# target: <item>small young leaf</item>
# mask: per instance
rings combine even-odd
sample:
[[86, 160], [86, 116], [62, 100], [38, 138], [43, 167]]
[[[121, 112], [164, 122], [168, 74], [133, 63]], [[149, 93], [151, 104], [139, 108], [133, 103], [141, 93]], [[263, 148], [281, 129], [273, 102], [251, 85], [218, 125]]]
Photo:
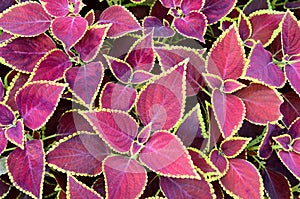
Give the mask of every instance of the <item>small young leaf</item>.
[[22, 149], [24, 149], [24, 127], [23, 122], [22, 120], [18, 120], [15, 125], [12, 126], [5, 130], [5, 136], [8, 140], [16, 145]]
[[128, 84], [131, 80], [133, 72], [133, 70], [130, 65], [126, 62], [120, 59], [109, 56], [104, 56], [109, 66], [109, 67], [116, 78], [123, 83]]
[[251, 36], [252, 32], [252, 27], [248, 17], [242, 12], [240, 12], [238, 27], [239, 27], [239, 33], [241, 37], [241, 38], [244, 42], [246, 40]]
[[2, 126], [6, 126], [12, 124], [13, 124], [14, 120], [15, 120], [15, 116], [13, 112], [10, 107], [5, 104], [1, 103], [0, 104], [0, 125]]
[[292, 149], [292, 147], [290, 146], [292, 142], [292, 139], [290, 135], [288, 134], [285, 134], [281, 135], [278, 136], [274, 137], [273, 136], [273, 140], [280, 146], [281, 146], [284, 151], [291, 151]]
[[0, 127], [0, 156], [5, 149], [6, 149], [8, 142], [4, 134], [4, 130]]
[[88, 26], [92, 26], [94, 24], [95, 20], [95, 12], [93, 9], [91, 10], [86, 14], [84, 18], [87, 20], [88, 24]]
[[40, 0], [41, 3], [45, 9], [51, 16], [58, 17], [62, 17], [66, 16], [69, 12], [69, 1], [67, 0], [55, 0], [57, 1], [49, 0]]
[[5, 92], [5, 88], [1, 78], [0, 79], [0, 102], [3, 101]]
[[238, 137], [234, 137], [223, 141], [220, 146], [220, 148], [224, 154], [227, 158], [234, 158], [237, 156], [244, 150], [251, 139], [252, 138]]
[[244, 84], [239, 82], [240, 81], [229, 79], [227, 79], [224, 81], [223, 90], [226, 93], [232, 93], [237, 91], [247, 86], [245, 85]]

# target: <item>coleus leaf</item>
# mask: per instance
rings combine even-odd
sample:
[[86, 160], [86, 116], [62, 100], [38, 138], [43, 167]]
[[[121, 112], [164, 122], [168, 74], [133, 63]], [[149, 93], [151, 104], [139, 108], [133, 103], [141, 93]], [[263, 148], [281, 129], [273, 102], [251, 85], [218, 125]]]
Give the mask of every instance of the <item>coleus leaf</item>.
[[6, 148], [8, 143], [8, 142], [4, 134], [4, 128], [3, 130], [0, 126], [0, 156]]
[[0, 34], [0, 45], [3, 46], [16, 36], [13, 35], [9, 33], [3, 32]]
[[4, 100], [5, 88], [1, 78], [0, 79], [0, 102]]
[[199, 12], [190, 12], [189, 14], [182, 18], [175, 18], [174, 22], [174, 26], [179, 33], [189, 38], [197, 39], [198, 40], [203, 43], [205, 43], [204, 36], [204, 35], [206, 31], [207, 23], [206, 16], [203, 14]]
[[90, 26], [94, 24], [95, 20], [95, 13], [93, 9], [91, 10], [86, 14], [84, 18], [87, 20], [88, 24], [88, 26]]
[[227, 78], [224, 82], [223, 89], [224, 92], [227, 93], [232, 93], [237, 91], [247, 86], [242, 83], [236, 80], [228, 79]]
[[221, 154], [217, 149], [213, 149], [210, 153], [209, 155], [209, 159], [214, 165], [218, 170], [220, 172], [221, 176], [225, 175], [227, 172], [229, 168], [229, 164], [228, 159], [221, 155]]
[[102, 161], [110, 154], [110, 150], [98, 135], [85, 132], [80, 132], [72, 135], [61, 140], [48, 151], [47, 154], [46, 159], [49, 166], [63, 172], [68, 172], [74, 175], [87, 175], [94, 176], [100, 174], [102, 171]]
[[33, 140], [25, 142], [24, 150], [18, 148], [9, 154], [7, 160], [6, 159], [7, 167], [10, 179], [14, 186], [23, 192], [32, 197], [37, 199], [42, 197], [42, 191], [44, 178], [45, 166], [45, 157], [43, 149], [43, 144], [41, 140]]
[[180, 6], [181, 2], [181, 0], [160, 0], [160, 1], [164, 7], [169, 8], [175, 8]]
[[290, 126], [293, 121], [298, 117], [300, 117], [300, 99], [298, 95], [294, 92], [287, 92], [282, 95], [284, 100], [280, 107], [280, 110], [283, 116], [283, 122], [287, 125], [285, 126]]
[[282, 99], [277, 92], [277, 91], [266, 86], [259, 84], [253, 83], [247, 87], [243, 89], [237, 93], [237, 96], [242, 99], [246, 107], [246, 118], [250, 121], [257, 124], [265, 124], [268, 122], [273, 122], [281, 118], [282, 116], [280, 112], [280, 106], [283, 101]]
[[22, 36], [36, 36], [45, 32], [50, 26], [51, 22], [51, 18], [44, 10], [40, 3], [34, 2], [24, 2], [11, 7], [3, 12], [0, 17], [0, 26], [3, 30], [8, 32], [14, 34]]
[[255, 11], [260, 10], [267, 9], [271, 9], [270, 1], [268, 0], [250, 0], [252, 1], [248, 1], [243, 10], [243, 12], [247, 15], [248, 15]]
[[48, 53], [38, 62], [34, 71], [30, 77], [30, 81], [34, 81], [43, 80], [53, 81], [58, 80], [62, 78], [66, 70], [72, 66], [72, 62], [70, 61], [68, 57], [63, 51], [58, 49], [53, 49], [55, 50], [52, 50]]
[[245, 63], [245, 54], [241, 39], [236, 28], [235, 24], [234, 24], [222, 34], [213, 45], [209, 53], [206, 68], [207, 66], [207, 72], [213, 74], [217, 75], [224, 80], [229, 79], [237, 80], [242, 74], [244, 69]]
[[283, 151], [284, 150], [280, 150], [276, 152], [278, 156], [281, 161], [290, 172], [298, 179], [300, 178], [300, 167], [299, 169], [300, 161], [300, 154], [297, 153], [293, 151], [289, 152]]
[[300, 80], [300, 61], [296, 61], [296, 62], [289, 64], [288, 63], [285, 67], [285, 73], [288, 80], [291, 86], [300, 97], [300, 85], [298, 83]]
[[239, 29], [239, 33], [242, 40], [244, 41], [250, 37], [252, 33], [252, 27], [248, 17], [246, 16], [245, 15], [241, 10], [239, 13], [240, 14], [239, 19], [238, 27]]
[[13, 112], [10, 107], [3, 103], [0, 103], [0, 113], [1, 111], [0, 118], [0, 125], [6, 126], [12, 124], [13, 124], [14, 120], [15, 120], [15, 116]]
[[297, 118], [297, 119], [293, 121], [291, 125], [290, 125], [288, 129], [288, 133], [292, 138], [293, 139], [300, 138], [300, 118]]
[[292, 150], [297, 153], [300, 154], [300, 138], [295, 138], [294, 140], [293, 138], [292, 145]]
[[60, 99], [60, 97], [66, 85], [58, 83], [42, 81], [32, 82], [26, 84], [17, 92], [16, 97], [16, 103], [18, 107], [19, 112], [24, 121], [25, 125], [33, 130], [36, 130], [42, 127], [52, 115]]
[[57, 39], [61, 41], [65, 49], [68, 50], [76, 44], [84, 35], [87, 30], [87, 22], [83, 17], [79, 16], [73, 16], [75, 17], [69, 16], [65, 16], [67, 17], [62, 17], [56, 18], [52, 21], [51, 26], [51, 30], [53, 34]]
[[5, 136], [8, 140], [22, 149], [24, 149], [24, 125], [22, 120], [17, 120], [16, 123], [5, 130]]
[[81, 10], [85, 5], [86, 4], [83, 4], [82, 0], [69, 0], [69, 3], [71, 3], [71, 8], [70, 10], [73, 14], [78, 15]]
[[227, 15], [234, 7], [237, 1], [238, 0], [230, 0], [226, 1], [218, 0], [206, 0], [203, 9], [202, 7], [202, 12], [204, 13], [207, 18], [209, 25], [218, 21], [223, 17]]
[[8, 8], [16, 3], [15, 0], [0, 0], [0, 11], [1, 13]]
[[117, 5], [113, 5], [115, 6], [111, 6], [103, 11], [100, 16], [99, 22], [97, 23], [102, 24], [112, 24], [107, 34], [107, 36], [112, 37], [119, 37], [130, 32], [136, 31], [141, 29], [141, 27], [134, 15], [124, 7]]
[[251, 138], [239, 137], [233, 137], [229, 139], [223, 140], [220, 146], [220, 150], [222, 150], [222, 151], [227, 158], [234, 158], [240, 154], [246, 147], [249, 142], [250, 142]]
[[79, 181], [74, 177], [70, 175], [68, 176], [67, 193], [67, 198], [69, 197], [70, 199], [72, 198], [83, 199], [87, 198], [92, 199], [100, 199], [102, 198], [97, 192], [90, 188], [86, 185]]
[[52, 16], [57, 17], [62, 17], [66, 16], [69, 12], [69, 1], [67, 0], [58, 0], [54, 1], [50, 0], [40, 0], [40, 1], [42, 5], [45, 9], [47, 13], [48, 13]]
[[138, 133], [138, 126], [136, 122], [130, 115], [125, 112], [120, 111], [116, 110], [102, 110], [100, 111], [93, 111], [83, 113], [84, 116], [93, 127], [96, 132], [100, 134], [100, 135], [106, 143], [116, 151], [121, 153], [125, 153], [129, 151], [132, 143]]
[[215, 197], [214, 192], [212, 185], [203, 179], [200, 180], [196, 179], [181, 179], [165, 177], [160, 177], [160, 186], [164, 194], [167, 198], [176, 198], [180, 199], [191, 198], [212, 199]]
[[182, 0], [181, 3], [180, 7], [182, 11], [184, 14], [188, 14], [193, 11], [198, 11], [202, 9], [204, 5], [205, 1], [203, 0]]
[[217, 75], [212, 74], [208, 73], [204, 73], [202, 74], [206, 82], [211, 89], [221, 89], [224, 84], [223, 80]]
[[224, 138], [230, 137], [234, 135], [240, 128], [245, 117], [246, 111], [245, 106], [242, 100], [239, 98], [233, 95], [229, 94], [223, 94], [220, 90], [216, 89], [213, 92], [212, 97], [213, 109], [220, 129]]
[[131, 79], [131, 83], [136, 84], [140, 84], [145, 82], [149, 80], [153, 77], [155, 77], [153, 76], [155, 75], [150, 72], [145, 71], [141, 70], [137, 70], [133, 72]]
[[285, 78], [284, 74], [280, 68], [272, 62], [272, 54], [268, 51], [264, 49], [263, 45], [260, 42], [255, 45], [250, 54], [250, 58], [249, 65], [246, 70], [246, 78], [250, 77], [263, 83], [272, 86], [277, 87], [281, 87], [283, 86], [285, 82]]
[[150, 169], [159, 174], [163, 176], [181, 178], [195, 178], [199, 179], [200, 178], [194, 169], [193, 164], [187, 150], [185, 148], [179, 139], [174, 135], [166, 131], [157, 131], [151, 136], [140, 153], [140, 161], [146, 166]]
[[43, 56], [51, 50], [57, 46], [55, 44], [47, 35], [43, 34], [36, 37], [24, 38], [17, 38], [12, 41], [5, 46], [0, 48], [0, 57], [4, 59], [4, 63], [12, 68], [22, 72], [32, 72], [34, 67]]
[[153, 28], [153, 37], [162, 37], [162, 38], [166, 37], [170, 37], [174, 35], [175, 33], [170, 27], [163, 25], [163, 24], [160, 19], [156, 18], [158, 17], [150, 16], [146, 16], [143, 21], [143, 25], [145, 33], [146, 34], [150, 33], [152, 30]]
[[101, 103], [100, 103], [102, 108], [116, 109], [119, 110], [125, 111], [129, 111], [136, 101], [137, 91], [133, 88], [119, 84], [111, 82], [108, 82], [104, 87], [101, 93], [100, 97]]
[[74, 47], [75, 49], [78, 53], [81, 59], [85, 62], [89, 62], [93, 60], [94, 60], [102, 45], [108, 31], [110, 27], [109, 23], [108, 25], [101, 25], [90, 27], [87, 31], [84, 36]]
[[103, 164], [103, 168], [105, 177], [106, 187], [106, 198], [116, 199], [123, 198], [130, 199], [139, 198], [145, 188], [147, 180], [147, 176], [145, 168], [138, 163], [135, 159], [114, 155], [116, 156], [110, 156], [104, 160]]
[[104, 55], [106, 56], [104, 56], [109, 66], [109, 67], [116, 78], [121, 82], [126, 84], [130, 82], [132, 78], [133, 69], [131, 67], [128, 63], [120, 59]]
[[137, 103], [137, 113], [138, 113], [142, 123], [146, 125], [152, 122], [152, 130], [167, 130], [171, 128], [178, 122], [184, 112], [182, 110], [184, 105], [185, 91], [185, 74], [186, 66], [187, 62], [184, 60], [162, 75], [157, 79], [150, 83], [144, 88], [140, 94], [139, 99]]
[[290, 147], [292, 140], [292, 139], [290, 135], [288, 134], [284, 134], [274, 137], [273, 138], [273, 139], [278, 145], [282, 147], [282, 150], [287, 151], [291, 151], [292, 149], [291, 145]]
[[229, 159], [229, 168], [225, 176], [223, 176], [220, 180], [221, 185], [226, 191], [230, 196], [244, 198], [263, 198], [263, 183], [262, 178], [254, 165], [247, 161], [242, 159]]
[[11, 186], [10, 185], [6, 183], [1, 180], [0, 181], [0, 197], [5, 198], [5, 196], [9, 193]]

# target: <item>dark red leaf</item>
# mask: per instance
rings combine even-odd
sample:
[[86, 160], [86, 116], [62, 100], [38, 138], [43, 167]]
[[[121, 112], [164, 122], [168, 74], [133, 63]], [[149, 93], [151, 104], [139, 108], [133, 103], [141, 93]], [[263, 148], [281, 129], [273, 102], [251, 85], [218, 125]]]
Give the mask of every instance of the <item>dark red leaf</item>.
[[0, 181], [0, 197], [6, 198], [4, 197], [9, 193], [10, 189], [11, 188], [9, 184], [6, 183], [1, 180]]
[[243, 12], [247, 15], [248, 15], [255, 11], [260, 10], [267, 9], [271, 8], [268, 6], [270, 5], [268, 0], [250, 0], [252, 1], [248, 1], [248, 2], [245, 6]]
[[[4, 134], [4, 131], [1, 127], [0, 130], [0, 156], [6, 148], [8, 143], [8, 142]], [[0, 195], [1, 197], [1, 193]]]
[[297, 93], [300, 97], [300, 83], [299, 85], [300, 77], [300, 61], [298, 61], [291, 64], [287, 64], [285, 67], [285, 73], [288, 80], [291, 86]]
[[0, 125], [6, 126], [12, 124], [13, 124], [14, 120], [15, 120], [15, 116], [11, 108], [5, 104], [1, 103], [0, 104]]
[[109, 67], [116, 78], [123, 83], [127, 84], [128, 83], [129, 83], [132, 78], [132, 75], [133, 71], [130, 65], [126, 62], [120, 59], [115, 58], [110, 56], [104, 56], [109, 66]]
[[240, 35], [242, 40], [244, 41], [250, 37], [252, 32], [252, 27], [248, 17], [247, 18], [243, 12], [240, 12], [238, 27], [239, 29], [239, 33]]
[[90, 10], [85, 16], [86, 21], [87, 19], [88, 25], [89, 26], [90, 26], [94, 24], [95, 20], [95, 14], [94, 10]]
[[170, 27], [166, 26], [164, 26], [160, 19], [157, 18], [153, 16], [147, 16], [143, 21], [143, 26], [145, 29], [145, 34], [147, 34], [151, 32], [153, 29], [153, 37], [170, 37], [174, 35], [175, 33]]
[[5, 130], [5, 136], [8, 140], [22, 149], [24, 148], [24, 128], [23, 121], [19, 120], [14, 124], [14, 125], [10, 127]]
[[237, 1], [235, 0], [229, 0], [225, 1], [221, 0], [206, 0], [203, 9], [202, 7], [202, 12], [206, 15], [209, 25], [218, 21], [223, 17], [227, 15], [234, 7]]
[[229, 164], [228, 159], [221, 155], [219, 151], [217, 149], [213, 149], [210, 153], [209, 160], [210, 158], [210, 160], [219, 171], [222, 175], [225, 175], [225, 172], [226, 174], [229, 168]]
[[57, 1], [49, 0], [40, 0], [42, 5], [43, 5], [46, 11], [51, 15], [55, 17], [62, 17], [66, 16], [69, 12], [69, 1], [67, 0], [55, 0]]
[[294, 92], [287, 92], [289, 93], [285, 93], [282, 95], [284, 100], [280, 107], [280, 110], [283, 116], [283, 120], [286, 125], [286, 126], [290, 126], [291, 123], [298, 117], [300, 117], [300, 97]]
[[224, 154], [227, 158], [234, 158], [240, 154], [246, 147], [249, 142], [250, 142], [251, 138], [239, 137], [234, 137], [223, 141], [220, 146], [220, 148]]

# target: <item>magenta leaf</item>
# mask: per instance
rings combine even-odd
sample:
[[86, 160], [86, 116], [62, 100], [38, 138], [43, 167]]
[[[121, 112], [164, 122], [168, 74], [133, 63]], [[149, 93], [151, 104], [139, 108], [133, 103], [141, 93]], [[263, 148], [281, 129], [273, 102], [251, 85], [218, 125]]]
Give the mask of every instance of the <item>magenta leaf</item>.
[[18, 107], [19, 112], [24, 121], [25, 125], [33, 130], [36, 130], [42, 127], [46, 123], [53, 113], [60, 99], [60, 97], [66, 85], [52, 82], [32, 82], [28, 83], [17, 92], [16, 97], [16, 103]]
[[287, 92], [282, 95], [284, 100], [280, 107], [280, 110], [283, 116], [283, 120], [286, 125], [286, 126], [290, 126], [293, 121], [298, 117], [300, 117], [300, 99], [298, 95], [294, 92]]
[[149, 139], [140, 153], [140, 161], [150, 169], [159, 174], [163, 176], [171, 177], [184, 178], [195, 178], [200, 179], [193, 167], [193, 164], [187, 150], [185, 148], [179, 139], [175, 135], [165, 131], [158, 131], [152, 135]]
[[150, 136], [152, 131], [151, 124], [151, 123], [143, 127], [140, 131], [137, 136], [137, 139], [138, 143], [143, 144], [145, 144], [148, 140]]
[[12, 126], [11, 126], [5, 130], [5, 136], [10, 142], [14, 143], [14, 144], [22, 149], [24, 148], [24, 128], [23, 121], [19, 120]]
[[205, 43], [204, 36], [206, 29], [207, 22], [206, 17], [205, 15], [199, 12], [190, 12], [189, 14], [182, 18], [176, 18], [174, 21], [174, 25], [177, 31], [186, 37], [196, 39], [203, 43]]
[[90, 188], [86, 185], [79, 181], [74, 177], [70, 175], [68, 177], [67, 194], [70, 198], [83, 199], [88, 199], [86, 198], [93, 199], [101, 199], [102, 197], [94, 190]]
[[220, 90], [216, 89], [213, 92], [212, 96], [213, 108], [217, 121], [221, 131], [224, 138], [230, 137], [232, 136], [238, 131], [242, 124], [245, 116], [246, 111], [245, 106], [242, 100], [239, 98], [233, 95], [229, 94], [223, 94]]
[[102, 91], [100, 98], [101, 102], [101, 107], [104, 108], [115, 109], [125, 111], [129, 111], [134, 104], [136, 100], [137, 95], [137, 91], [133, 88], [119, 84], [111, 82], [110, 82], [105, 85], [105, 86]]
[[144, 125], [148, 124], [152, 121], [152, 130], [167, 130], [171, 128], [178, 122], [181, 117], [183, 113], [182, 111], [184, 103], [185, 93], [185, 78], [186, 60], [177, 65], [168, 72], [161, 76], [157, 79], [146, 86], [141, 93], [139, 99], [137, 103], [137, 112], [141, 120]]
[[137, 70], [133, 72], [131, 80], [131, 83], [136, 84], [140, 84], [145, 82], [151, 79], [154, 75], [150, 72], [145, 71], [141, 70]]
[[229, 164], [228, 159], [221, 155], [221, 154], [217, 149], [213, 149], [210, 153], [209, 160], [210, 158], [210, 160], [219, 171], [222, 175], [225, 175], [227, 172], [229, 168]]
[[53, 81], [57, 80], [62, 79], [64, 74], [66, 70], [72, 66], [72, 64], [68, 57], [63, 51], [58, 49], [55, 49], [51, 51], [41, 60], [40, 60], [36, 67], [37, 67], [31, 77], [31, 81], [44, 80]]
[[282, 99], [277, 92], [277, 91], [266, 86], [259, 84], [253, 83], [247, 87], [243, 89], [237, 93], [237, 96], [242, 99], [246, 107], [246, 119], [247, 119], [252, 122], [258, 124], [265, 124], [268, 122], [272, 122], [276, 121], [281, 118], [280, 107], [280, 106], [283, 101]]
[[142, 70], [150, 72], [153, 67], [155, 59], [155, 55], [154, 54], [152, 36], [153, 38], [153, 33], [151, 32], [140, 39], [135, 43], [129, 51], [125, 58], [125, 61], [130, 65], [133, 70]]
[[281, 161], [292, 174], [297, 178], [299, 178], [300, 176], [300, 154], [297, 153], [293, 151], [289, 152], [283, 151], [278, 151], [277, 154]]
[[40, 3], [34, 2], [24, 2], [26, 3], [21, 3], [11, 7], [3, 12], [0, 18], [0, 27], [4, 30], [12, 34], [23, 36], [35, 36], [45, 32], [50, 26], [51, 22], [51, 18], [44, 10]]
[[180, 199], [189, 198], [213, 199], [214, 197], [214, 191], [211, 184], [206, 181], [203, 179], [200, 180], [196, 179], [180, 179], [174, 178], [160, 177], [160, 185], [162, 190], [164, 194], [167, 198], [176, 198]]
[[79, 53], [80, 58], [85, 62], [89, 62], [93, 60], [97, 55], [102, 45], [110, 26], [111, 25], [97, 25], [99, 26], [94, 26], [88, 29], [83, 38], [74, 46], [75, 50]]
[[85, 5], [86, 4], [83, 4], [82, 0], [69, 0], [69, 4], [71, 4], [71, 11], [76, 15], [78, 15], [81, 10]]
[[300, 154], [300, 138], [295, 138], [297, 139], [293, 139], [292, 146], [292, 150], [297, 153]]
[[45, 155], [43, 149], [43, 144], [41, 140], [32, 140], [26, 142], [25, 145], [24, 150], [18, 148], [11, 152], [8, 157], [6, 162], [9, 175], [10, 179], [14, 185], [16, 187], [28, 195], [36, 199], [42, 198], [42, 187], [44, 179], [45, 165]]
[[224, 81], [223, 90], [226, 93], [232, 93], [237, 91], [247, 86], [243, 84], [236, 80], [228, 79], [227, 79]]
[[182, 11], [183, 11], [184, 14], [188, 14], [193, 11], [198, 11], [202, 9], [204, 5], [204, 0], [182, 0], [181, 2], [181, 6], [180, 6]]
[[55, 0], [57, 1], [49, 0], [40, 0], [42, 4], [46, 11], [47, 12], [52, 16], [57, 17], [62, 17], [66, 16], [69, 12], [69, 1], [67, 0]]
[[291, 151], [292, 149], [291, 145], [292, 141], [292, 139], [290, 135], [288, 134], [284, 134], [282, 135], [281, 135], [274, 137], [273, 138], [278, 145], [282, 147], [282, 150], [287, 151]]
[[293, 139], [300, 138], [300, 118], [297, 118], [297, 119], [293, 121], [293, 123], [289, 126], [288, 133], [292, 138]]
[[232, 138], [224, 140], [221, 144], [220, 146], [220, 150], [222, 150], [222, 151], [227, 158], [234, 158], [240, 154], [246, 147], [249, 142], [250, 142], [251, 138], [239, 137], [232, 137]]
[[129, 151], [132, 143], [138, 133], [138, 126], [134, 119], [130, 115], [125, 112], [115, 110], [107, 111], [103, 110], [103, 111], [92, 112], [88, 112], [84, 113], [84, 115], [97, 133], [99, 133], [102, 138], [117, 152], [124, 153]]
[[211, 89], [221, 89], [221, 87], [222, 87], [224, 83], [223, 81], [219, 76], [208, 73], [204, 73], [202, 74], [204, 78], [206, 81], [206, 82]]
[[134, 15], [124, 7], [117, 5], [113, 5], [115, 6], [111, 6], [103, 11], [100, 16], [99, 23], [102, 24], [112, 24], [107, 34], [110, 37], [119, 37], [130, 32], [136, 31], [141, 29], [141, 27]]
[[221, 185], [226, 189], [228, 194], [234, 197], [238, 198], [263, 198], [263, 183], [262, 178], [254, 165], [247, 161], [242, 159], [230, 159], [229, 162], [229, 169], [224, 177], [223, 176], [220, 180]]
[[291, 64], [287, 64], [285, 67], [285, 73], [288, 80], [292, 88], [296, 91], [299, 96], [300, 94], [300, 86], [298, 82], [300, 81], [300, 61], [297, 61]]
[[0, 57], [4, 58], [5, 64], [19, 71], [24, 72], [32, 72], [34, 67], [43, 56], [51, 50], [57, 46], [55, 44], [47, 35], [43, 34], [36, 37], [24, 38], [19, 38], [15, 39], [11, 42], [5, 46], [0, 48]]
[[51, 28], [53, 34], [57, 39], [61, 41], [65, 49], [68, 50], [76, 44], [84, 35], [87, 30], [87, 22], [83, 17], [79, 16], [74, 17], [70, 16], [65, 16], [67, 17], [62, 17], [56, 18], [52, 21]]
[[242, 74], [244, 69], [245, 63], [245, 54], [241, 39], [238, 33], [238, 31], [234, 24], [230, 28], [225, 31], [214, 44], [209, 53], [209, 56], [207, 64], [207, 72], [213, 74], [217, 75], [224, 80], [228, 79], [232, 79], [237, 80]]
[[15, 37], [14, 35], [10, 34], [11, 33], [2, 32], [0, 35], [0, 45], [2, 45], [9, 42], [10, 40], [11, 39]]
[[75, 175], [92, 175], [92, 176], [100, 174], [102, 171], [102, 161], [110, 154], [110, 150], [98, 135], [84, 132], [80, 132], [79, 134], [75, 134], [74, 136], [65, 138], [51, 148], [47, 153], [47, 161], [48, 165], [60, 171], [73, 173]]
[[285, 81], [285, 77], [284, 74], [280, 68], [272, 62], [272, 55], [269, 51], [265, 50], [262, 44], [261, 43], [257, 43], [253, 49], [250, 54], [250, 60], [249, 65], [246, 70], [246, 78], [250, 77], [263, 83], [272, 86], [276, 87], [280, 87], [284, 85]]
[[235, 0], [229, 0], [225, 1], [219, 0], [206, 0], [203, 9], [202, 7], [202, 12], [206, 15], [209, 25], [218, 21], [223, 17], [227, 15], [234, 7], [237, 1]]
[[160, 0], [160, 1], [164, 7], [169, 8], [175, 8], [180, 6], [181, 2], [181, 0]]
[[5, 104], [1, 103], [0, 104], [0, 125], [6, 126], [12, 124], [13, 124], [14, 120], [15, 120], [15, 116], [11, 108]]
[[160, 19], [157, 18], [153, 16], [148, 16], [144, 19], [143, 24], [143, 26], [145, 30], [145, 34], [147, 34], [151, 32], [153, 28], [153, 37], [170, 37], [174, 35], [175, 33], [170, 27], [166, 26], [164, 26]]
[[0, 101], [3, 101], [5, 92], [5, 88], [1, 78], [0, 79]]
[[4, 134], [4, 131], [1, 127], [0, 130], [0, 156], [6, 148], [8, 143], [8, 142]]
[[6, 183], [1, 180], [0, 181], [0, 197], [5, 198], [5, 197], [9, 192], [11, 187], [10, 186], [10, 185]]
[[109, 67], [116, 78], [123, 83], [127, 84], [128, 83], [131, 81], [133, 71], [130, 65], [126, 62], [120, 59], [109, 56], [104, 56], [109, 66]]
[[140, 165], [135, 159], [119, 156], [110, 156], [104, 160], [103, 165], [104, 172], [106, 185], [106, 198], [115, 199], [124, 198], [128, 199], [132, 199], [139, 198], [143, 191], [146, 185], [147, 181], [147, 176], [145, 168]]

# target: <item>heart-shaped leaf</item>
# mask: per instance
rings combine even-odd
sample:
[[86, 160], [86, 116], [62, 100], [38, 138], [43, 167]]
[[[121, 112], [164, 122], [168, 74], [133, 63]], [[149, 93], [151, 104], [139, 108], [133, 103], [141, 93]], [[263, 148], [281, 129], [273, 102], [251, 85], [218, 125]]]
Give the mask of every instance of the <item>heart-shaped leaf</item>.
[[41, 3], [45, 9], [51, 16], [58, 17], [62, 17], [66, 16], [69, 12], [69, 1], [67, 0], [55, 0], [57, 1], [49, 0], [40, 0]]
[[51, 82], [32, 82], [27, 84], [18, 91], [16, 95], [16, 103], [18, 107], [19, 112], [24, 121], [25, 125], [33, 130], [39, 129], [46, 123], [53, 113], [60, 99], [60, 97], [64, 89], [65, 85], [63, 84]]
[[300, 61], [298, 61], [291, 64], [287, 64], [285, 67], [285, 73], [288, 80], [291, 86], [297, 93], [300, 97], [300, 86], [298, 82], [300, 81]]
[[205, 1], [203, 0], [182, 0], [180, 5], [181, 9], [184, 14], [188, 14], [193, 11], [198, 11], [202, 9], [204, 5]]
[[1, 103], [0, 104], [0, 125], [6, 126], [12, 124], [13, 124], [14, 120], [15, 120], [15, 116], [13, 112], [10, 107], [5, 104]]
[[19, 120], [14, 125], [5, 130], [5, 136], [8, 140], [22, 149], [24, 149], [24, 128], [23, 121]]
[[232, 137], [234, 138], [227, 139], [221, 142], [220, 148], [224, 154], [227, 158], [234, 158], [240, 154], [246, 147], [249, 142], [250, 142], [251, 138], [239, 137]]
[[67, 17], [62, 17], [56, 18], [52, 21], [51, 28], [51, 30], [53, 34], [57, 39], [61, 41], [65, 49], [68, 50], [76, 44], [84, 35], [87, 30], [87, 22], [83, 17], [79, 16], [74, 16], [76, 17], [70, 16], [65, 16]]
[[103, 164], [103, 168], [105, 177], [106, 187], [106, 198], [115, 199], [124, 198], [128, 199], [132, 199], [139, 198], [143, 191], [146, 185], [147, 180], [147, 176], [145, 168], [140, 165], [135, 159], [119, 156], [110, 156], [104, 160]]
[[185, 148], [179, 139], [174, 135], [168, 132], [164, 131], [158, 131], [152, 135], [149, 139], [144, 147], [140, 153], [140, 161], [149, 168], [155, 172], [163, 176], [171, 177], [184, 178], [195, 178], [200, 179], [193, 167], [193, 164], [187, 150]]
[[8, 142], [4, 134], [4, 131], [1, 127], [0, 130], [0, 156], [5, 149], [6, 149]]
[[37, 2], [24, 2], [11, 7], [1, 14], [0, 19], [0, 27], [4, 30], [12, 34], [28, 37], [36, 36], [40, 34], [45, 32], [50, 27], [51, 21], [51, 17], [46, 13], [41, 5]]
[[160, 19], [157, 18], [153, 16], [147, 16], [143, 21], [143, 26], [145, 30], [145, 34], [147, 34], [151, 32], [153, 29], [153, 37], [161, 37], [163, 38], [168, 37], [172, 37], [175, 33], [170, 27], [166, 26], [164, 26]]
[[24, 150], [18, 148], [14, 150], [14, 151], [10, 153], [6, 161], [9, 175], [10, 179], [16, 188], [20, 189], [23, 192], [32, 197], [36, 199], [42, 198], [42, 191], [44, 178], [45, 166], [45, 155], [43, 149], [43, 144], [41, 140], [33, 140], [25, 142]]
[[297, 153], [293, 151], [290, 152], [282, 151], [281, 150], [277, 152], [278, 157], [285, 166], [296, 178], [300, 178], [300, 154]]
[[69, 172], [75, 175], [90, 175], [92, 176], [100, 174], [102, 171], [102, 161], [110, 154], [110, 150], [98, 135], [84, 132], [80, 132], [79, 134], [77, 133], [70, 137], [65, 138], [51, 148], [47, 153], [47, 161], [48, 165], [54, 168], [64, 172]]

